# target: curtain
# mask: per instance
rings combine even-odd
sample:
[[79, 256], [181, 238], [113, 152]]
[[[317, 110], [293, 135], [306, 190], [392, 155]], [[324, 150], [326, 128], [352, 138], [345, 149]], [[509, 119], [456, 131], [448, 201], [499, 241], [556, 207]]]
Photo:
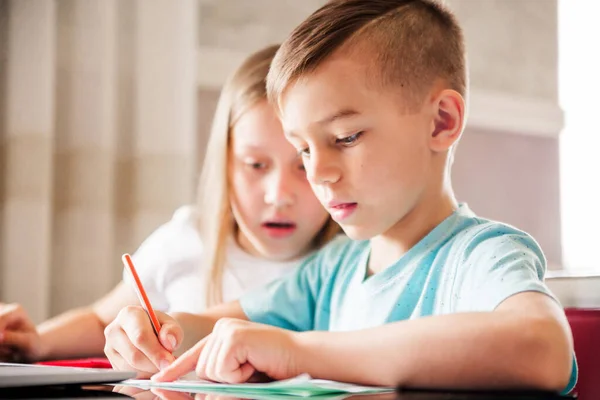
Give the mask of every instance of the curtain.
[[124, 252], [132, 252], [151, 231], [167, 220], [177, 206], [193, 201], [199, 164], [196, 124], [197, 82], [196, 71], [197, 0], [0, 0], [0, 302], [20, 302], [37, 322], [68, 308], [89, 303], [105, 293], [120, 280], [122, 268], [119, 256]]

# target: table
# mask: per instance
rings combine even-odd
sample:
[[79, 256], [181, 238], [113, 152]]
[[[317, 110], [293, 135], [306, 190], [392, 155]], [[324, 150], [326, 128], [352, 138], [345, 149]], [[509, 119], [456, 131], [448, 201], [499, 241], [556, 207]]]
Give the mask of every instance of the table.
[[[27, 399], [31, 400], [52, 399], [82, 399], [111, 400], [135, 398], [137, 400], [243, 400], [243, 397], [233, 397], [229, 395], [213, 394], [194, 394], [165, 390], [156, 390], [152, 391], [130, 387], [95, 386], [91, 387], [32, 388], [4, 389], [0, 394], [0, 399]], [[534, 392], [465, 392], [443, 391], [400, 390], [394, 393], [370, 395], [324, 396], [308, 398], [292, 397], [286, 397], [290, 400], [373, 400], [516, 400], [547, 400], [574, 399], [570, 396], [561, 396], [548, 393]], [[247, 398], [260, 400], [262, 399], [250, 396]], [[283, 399], [280, 395], [279, 400]]]

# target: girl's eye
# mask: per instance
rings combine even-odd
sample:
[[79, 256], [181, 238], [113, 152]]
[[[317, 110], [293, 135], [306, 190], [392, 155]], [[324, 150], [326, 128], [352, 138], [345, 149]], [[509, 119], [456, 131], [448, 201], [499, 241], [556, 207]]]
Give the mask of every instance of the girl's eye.
[[266, 168], [267, 167], [266, 163], [256, 162], [245, 162], [246, 166], [252, 169], [257, 170], [261, 170]]
[[353, 135], [342, 138], [340, 138], [336, 139], [336, 143], [346, 146], [354, 144], [362, 135], [364, 132], [361, 131]]

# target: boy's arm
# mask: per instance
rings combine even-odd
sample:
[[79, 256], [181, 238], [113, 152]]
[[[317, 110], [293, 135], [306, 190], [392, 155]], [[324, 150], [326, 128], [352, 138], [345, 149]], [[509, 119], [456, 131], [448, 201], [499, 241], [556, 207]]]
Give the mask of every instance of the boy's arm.
[[571, 371], [572, 345], [568, 326], [560, 307], [548, 296], [535, 292], [523, 292], [506, 299], [495, 311], [451, 314], [398, 322], [370, 329], [348, 332], [298, 332], [232, 319], [223, 319], [215, 326], [211, 335], [197, 343], [174, 363], [152, 379], [162, 381], [171, 381], [195, 369], [200, 378], [232, 383], [244, 382], [257, 370], [275, 379], [286, 379], [305, 372], [318, 379], [327, 379], [371, 385], [450, 389], [489, 389], [493, 388], [536, 389], [558, 391], [565, 390]]
[[563, 312], [556, 302], [548, 296], [538, 292], [525, 292], [514, 295], [503, 302], [492, 312], [453, 314], [399, 322], [367, 330], [351, 332], [306, 332], [297, 336], [299, 371], [306, 372], [315, 377], [373, 385], [438, 388], [530, 388], [560, 391], [566, 387], [570, 377], [573, 347], [569, 327]]
[[183, 331], [183, 336], [181, 339], [181, 343], [174, 354], [177, 355], [190, 348], [203, 338], [210, 334], [217, 321], [222, 318], [234, 318], [248, 321], [248, 318], [241, 307], [239, 301], [233, 301], [233, 302], [221, 304], [210, 308], [199, 315], [188, 313], [172, 313], [171, 315], [179, 324]]

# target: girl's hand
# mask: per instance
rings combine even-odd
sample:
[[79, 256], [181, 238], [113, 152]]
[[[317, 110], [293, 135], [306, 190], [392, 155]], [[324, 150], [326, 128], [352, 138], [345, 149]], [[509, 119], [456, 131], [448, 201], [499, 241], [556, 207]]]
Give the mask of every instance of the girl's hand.
[[261, 372], [273, 379], [279, 380], [293, 377], [299, 374], [296, 362], [297, 356], [296, 333], [291, 331], [241, 320], [224, 318], [219, 320], [215, 326], [212, 333], [186, 352], [171, 365], [156, 375], [152, 379], [156, 381], [172, 381], [195, 369], [199, 378], [228, 383], [240, 383], [248, 381], [255, 372]]
[[175, 360], [172, 352], [179, 346], [183, 339], [183, 330], [173, 318], [164, 313], [155, 312], [161, 324], [161, 328], [158, 338], [155, 334], [146, 311], [140, 306], [130, 306], [121, 310], [115, 320], [106, 327], [105, 332], [106, 343], [104, 350], [113, 367], [118, 370], [133, 370], [138, 372], [138, 377], [148, 377], [165, 368]]
[[31, 320], [26, 311], [18, 304], [8, 304], [0, 303], [0, 361], [11, 361], [13, 362], [34, 361], [40, 360], [43, 356], [42, 342], [35, 325]]

